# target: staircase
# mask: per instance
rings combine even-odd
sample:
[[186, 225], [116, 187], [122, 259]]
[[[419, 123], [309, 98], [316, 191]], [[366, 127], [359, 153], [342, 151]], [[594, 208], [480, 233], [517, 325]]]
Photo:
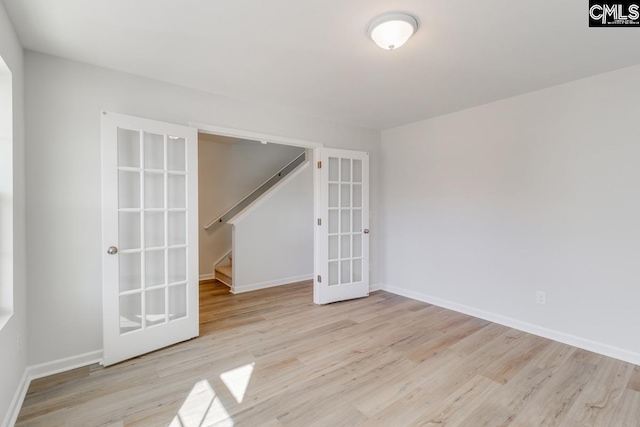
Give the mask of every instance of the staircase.
[[225, 284], [231, 288], [233, 286], [232, 275], [232, 253], [229, 253], [226, 257], [215, 266], [215, 278], [219, 281]]
[[[214, 232], [221, 226], [227, 223], [243, 211], [291, 173], [306, 162], [307, 154], [305, 150], [295, 158], [235, 204], [207, 224], [204, 229], [210, 233]], [[214, 278], [233, 289], [232, 256], [232, 247], [227, 255], [214, 265]]]

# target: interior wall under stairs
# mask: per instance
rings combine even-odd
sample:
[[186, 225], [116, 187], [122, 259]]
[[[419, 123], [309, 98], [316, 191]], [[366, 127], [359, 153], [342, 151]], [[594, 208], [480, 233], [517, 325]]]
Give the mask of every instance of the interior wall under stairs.
[[231, 221], [236, 225], [233, 233], [234, 243], [233, 266], [233, 292], [237, 293], [311, 279], [313, 275], [314, 235], [313, 186], [313, 169], [310, 162], [306, 162], [282, 181], [262, 200], [251, 210]]

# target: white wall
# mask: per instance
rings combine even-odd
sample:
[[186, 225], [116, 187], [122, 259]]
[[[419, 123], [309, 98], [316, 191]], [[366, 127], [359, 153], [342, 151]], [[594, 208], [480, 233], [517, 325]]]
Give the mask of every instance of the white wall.
[[214, 263], [232, 249], [231, 225], [225, 223], [204, 231], [204, 227], [213, 220], [262, 184], [275, 173], [303, 152], [303, 148], [274, 144], [262, 144], [258, 142], [200, 134], [198, 155], [199, 163], [199, 234], [200, 276], [212, 275], [214, 271]]
[[[564, 339], [640, 363], [640, 155], [638, 120], [640, 113], [640, 65], [386, 131], [382, 135], [382, 281], [399, 292], [504, 317], [505, 322], [520, 322], [531, 329], [564, 333]], [[535, 301], [536, 290], [546, 291], [547, 305], [537, 305]]]
[[[370, 151], [372, 159], [374, 182], [376, 178], [379, 143], [379, 133], [323, 120], [268, 106], [246, 104], [198, 91], [33, 52], [26, 52], [28, 150], [27, 155], [27, 203], [29, 278], [29, 363], [33, 364], [50, 361], [102, 349], [101, 318], [101, 254], [104, 249], [100, 239], [101, 222], [100, 165], [100, 110], [108, 110], [186, 125], [191, 121], [321, 142], [325, 146]], [[375, 201], [378, 194], [374, 191], [372, 197]]]
[[[25, 340], [27, 335], [26, 290], [25, 211], [24, 125], [24, 86], [23, 51], [6, 13], [4, 6], [0, 1], [0, 55], [12, 73], [13, 117], [13, 201], [13, 247], [7, 249], [12, 250], [13, 264], [13, 280], [12, 284], [13, 304], [13, 314], [0, 329], [0, 423], [8, 422], [8, 410], [18, 391], [20, 381], [25, 371], [27, 359]], [[12, 202], [3, 196], [1, 203]], [[18, 347], [18, 336], [20, 336], [20, 346]], [[5, 97], [4, 89], [1, 93]]]
[[309, 160], [299, 167], [231, 221], [233, 225], [233, 289], [234, 293], [310, 279], [313, 275], [313, 250], [314, 228], [313, 189], [313, 171]]

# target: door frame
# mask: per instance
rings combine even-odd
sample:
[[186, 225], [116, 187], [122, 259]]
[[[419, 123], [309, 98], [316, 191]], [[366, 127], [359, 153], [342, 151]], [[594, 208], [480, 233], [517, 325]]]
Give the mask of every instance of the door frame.
[[[189, 126], [195, 128], [200, 132], [229, 137], [268, 142], [283, 145], [295, 146], [307, 149], [312, 152], [313, 170], [313, 184], [314, 218], [321, 218], [321, 207], [320, 203], [321, 195], [321, 188], [320, 175], [315, 166], [321, 158], [321, 150], [325, 145], [318, 142], [301, 139], [279, 136], [258, 132], [202, 123], [196, 122], [188, 122]], [[320, 227], [314, 225], [314, 269], [313, 274], [314, 302], [317, 301], [316, 296], [319, 291], [318, 274], [320, 270], [321, 256], [321, 238]]]

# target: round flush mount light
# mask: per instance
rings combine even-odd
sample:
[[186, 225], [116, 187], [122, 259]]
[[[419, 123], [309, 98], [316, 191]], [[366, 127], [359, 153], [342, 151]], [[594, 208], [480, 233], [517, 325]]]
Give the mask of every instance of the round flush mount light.
[[409, 38], [418, 30], [418, 21], [414, 16], [403, 12], [389, 12], [381, 15], [373, 19], [367, 26], [367, 35], [380, 47], [387, 50], [397, 49], [406, 43]]

